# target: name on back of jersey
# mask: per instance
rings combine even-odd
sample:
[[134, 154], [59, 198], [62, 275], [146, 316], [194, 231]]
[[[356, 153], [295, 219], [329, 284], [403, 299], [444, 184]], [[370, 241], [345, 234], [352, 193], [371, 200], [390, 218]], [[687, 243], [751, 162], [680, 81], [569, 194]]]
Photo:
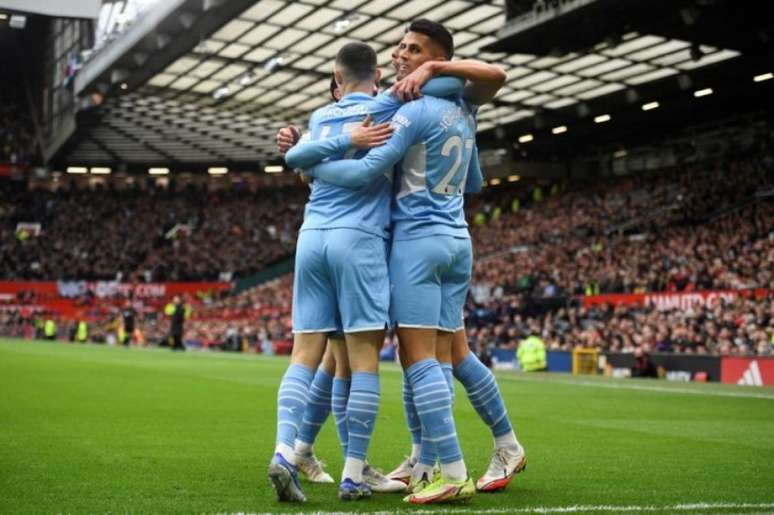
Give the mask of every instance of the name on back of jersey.
[[355, 104], [345, 107], [341, 107], [335, 104], [331, 104], [318, 111], [318, 116], [320, 121], [330, 119], [345, 118], [357, 116], [365, 116], [369, 114], [368, 106], [364, 104]]
[[411, 125], [411, 121], [401, 113], [396, 113], [391, 120], [392, 127], [397, 133], [403, 128], [408, 129]]
[[457, 107], [447, 109], [440, 121], [440, 127], [446, 132], [455, 125], [462, 119], [466, 119], [465, 122], [472, 124], [473, 121], [471, 116], [460, 106], [455, 106]]

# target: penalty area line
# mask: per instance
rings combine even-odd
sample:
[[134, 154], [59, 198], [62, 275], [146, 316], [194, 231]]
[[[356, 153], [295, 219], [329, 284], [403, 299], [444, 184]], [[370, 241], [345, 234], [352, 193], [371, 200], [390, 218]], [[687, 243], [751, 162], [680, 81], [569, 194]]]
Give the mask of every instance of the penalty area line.
[[[479, 509], [469, 508], [451, 509], [448, 513], [463, 514], [489, 514], [526, 513], [551, 514], [602, 512], [622, 513], [641, 512], [704, 512], [718, 510], [763, 510], [774, 509], [774, 503], [715, 503], [701, 502], [699, 503], [685, 503], [661, 506], [651, 505], [593, 505], [545, 506]], [[322, 511], [308, 512], [309, 515], [342, 515], [356, 513], [369, 513], [373, 515], [384, 515], [401, 514], [424, 515], [438, 514], [438, 510], [416, 509], [398, 509], [398, 510], [366, 512]], [[238, 515], [274, 515], [284, 512], [274, 512], [252, 513], [246, 512]]]

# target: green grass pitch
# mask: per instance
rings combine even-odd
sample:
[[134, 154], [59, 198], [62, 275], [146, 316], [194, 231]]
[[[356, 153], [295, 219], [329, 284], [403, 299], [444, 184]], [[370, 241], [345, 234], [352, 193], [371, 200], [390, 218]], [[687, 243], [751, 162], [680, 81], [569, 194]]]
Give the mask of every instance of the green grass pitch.
[[[400, 495], [377, 495], [363, 502], [346, 504], [336, 499], [336, 485], [303, 485], [310, 501], [302, 506], [277, 503], [265, 475], [274, 444], [276, 391], [288, 359], [192, 352], [176, 354], [167, 351], [4, 340], [0, 342], [0, 513], [199, 513], [317, 511], [508, 513], [542, 509], [543, 513], [604, 511], [609, 512], [755, 513], [774, 512], [774, 389], [571, 377], [567, 375], [500, 373], [497, 377], [519, 437], [527, 449], [529, 469], [515, 479], [504, 493], [479, 495], [465, 505], [415, 509], [402, 503]], [[381, 376], [382, 403], [370, 455], [372, 463], [386, 470], [396, 465], [410, 448], [401, 405], [401, 376], [395, 365], [385, 365]], [[458, 384], [455, 413], [466, 462], [474, 477], [483, 472], [493, 445], [487, 427], [480, 422]], [[343, 464], [331, 420], [322, 430], [316, 450], [336, 478]]]

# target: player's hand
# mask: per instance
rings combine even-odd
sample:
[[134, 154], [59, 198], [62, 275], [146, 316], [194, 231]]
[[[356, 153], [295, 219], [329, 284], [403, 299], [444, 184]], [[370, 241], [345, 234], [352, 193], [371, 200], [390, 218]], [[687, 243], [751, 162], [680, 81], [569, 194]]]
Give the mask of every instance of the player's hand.
[[434, 75], [431, 63], [428, 62], [421, 65], [414, 71], [392, 86], [391, 92], [403, 102], [410, 101], [422, 97], [421, 89]]
[[286, 127], [279, 130], [276, 136], [276, 141], [279, 152], [283, 155], [299, 141], [300, 133], [296, 127], [291, 125], [291, 126]]
[[369, 114], [361, 125], [352, 130], [350, 134], [351, 138], [351, 146], [358, 149], [368, 149], [382, 145], [392, 136], [393, 129], [390, 123], [384, 123], [377, 125], [371, 125], [372, 120]]

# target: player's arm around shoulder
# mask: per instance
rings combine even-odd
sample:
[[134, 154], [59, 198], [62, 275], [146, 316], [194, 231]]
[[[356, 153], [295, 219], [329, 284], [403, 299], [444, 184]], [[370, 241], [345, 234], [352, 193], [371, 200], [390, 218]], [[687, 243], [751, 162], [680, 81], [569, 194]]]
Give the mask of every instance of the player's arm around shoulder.
[[467, 59], [454, 61], [429, 61], [423, 64], [412, 73], [421, 78], [427, 76], [433, 77], [439, 75], [450, 75], [463, 78], [467, 81], [463, 93], [463, 98], [476, 105], [482, 105], [492, 100], [505, 83], [507, 76], [504, 70], [498, 66], [476, 60]]
[[424, 120], [422, 116], [425, 98], [402, 105], [392, 118], [391, 127], [392, 134], [385, 144], [372, 149], [363, 157], [359, 159], [345, 159], [318, 164], [308, 170], [311, 176], [339, 186], [354, 189], [359, 189], [369, 184], [383, 174], [399, 161], [421, 133]]

